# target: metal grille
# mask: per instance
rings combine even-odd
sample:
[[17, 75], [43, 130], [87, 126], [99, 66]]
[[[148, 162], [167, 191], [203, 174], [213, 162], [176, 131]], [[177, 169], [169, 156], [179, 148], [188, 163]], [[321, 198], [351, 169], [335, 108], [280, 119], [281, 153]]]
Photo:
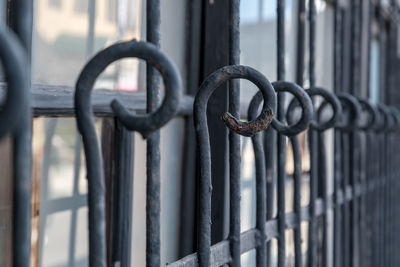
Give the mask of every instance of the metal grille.
[[[72, 91], [58, 89], [59, 95], [51, 95], [60, 101], [52, 107], [43, 100], [47, 89], [30, 86], [30, 59], [33, 5], [31, 1], [11, 0], [8, 9], [9, 29], [0, 31], [0, 54], [8, 87], [0, 117], [0, 138], [10, 133], [13, 137], [13, 266], [30, 266], [31, 174], [31, 105], [34, 115], [59, 116], [75, 115], [83, 143], [87, 166], [89, 222], [89, 266], [130, 266], [128, 251], [130, 240], [124, 236], [124, 229], [130, 222], [120, 218], [107, 219], [107, 188], [105, 182], [104, 162], [94, 123], [94, 114], [115, 117], [118, 122], [118, 178], [133, 174], [131, 165], [123, 159], [130, 156], [132, 143], [129, 131], [139, 132], [147, 141], [146, 238], [146, 266], [160, 266], [160, 129], [176, 116], [185, 116], [187, 123], [185, 133], [196, 137], [198, 174], [193, 173], [191, 178], [197, 184], [196, 209], [189, 223], [196, 222], [196, 232], [191, 238], [196, 241], [195, 253], [169, 264], [169, 266], [241, 266], [241, 255], [251, 250], [256, 249], [256, 266], [272, 266], [273, 257], [271, 241], [277, 239], [277, 267], [288, 266], [286, 231], [293, 230], [294, 242], [294, 266], [399, 266], [400, 259], [396, 249], [399, 245], [398, 182], [400, 111], [393, 97], [397, 72], [396, 64], [398, 7], [394, 0], [387, 9], [379, 3], [364, 5], [361, 0], [328, 2], [334, 7], [334, 93], [318, 86], [316, 63], [316, 0], [298, 0], [296, 82], [286, 81], [285, 50], [285, 0], [277, 0], [277, 36], [269, 36], [277, 40], [277, 82], [271, 82], [261, 73], [250, 66], [240, 66], [240, 0], [232, 0], [225, 3], [228, 13], [228, 64], [214, 71], [203, 80], [194, 97], [188, 95], [182, 96], [182, 79], [174, 64], [160, 49], [160, 0], [146, 0], [146, 41], [119, 42], [101, 51], [88, 61], [78, 77], [74, 94], [74, 107], [63, 102], [67, 93], [71, 97]], [[210, 97], [223, 83], [228, 83], [228, 110], [220, 117], [229, 130], [228, 141], [229, 159], [226, 163], [229, 167], [229, 237], [212, 244], [213, 200], [213, 180], [217, 178], [213, 169], [208, 121], [207, 104]], [[112, 94], [102, 91], [92, 92], [95, 81], [102, 71], [113, 62], [128, 57], [138, 58], [147, 62], [147, 96], [125, 94], [138, 104], [126, 107]], [[240, 225], [241, 136], [251, 137], [255, 156], [256, 176], [256, 227], [242, 233]], [[382, 64], [382, 101], [374, 104], [360, 88], [369, 86], [369, 77], [362, 74], [362, 64], [371, 65], [370, 59], [363, 58], [362, 47], [370, 47], [374, 34], [371, 30], [372, 18], [378, 21], [377, 39], [385, 48], [385, 59]], [[301, 206], [303, 172], [301, 162], [304, 156], [299, 141], [299, 133], [307, 132], [310, 167], [308, 188], [310, 201], [307, 206]], [[287, 141], [291, 147], [294, 170], [293, 212], [286, 212], [287, 193], [286, 185]], [[245, 79], [256, 85], [259, 91], [248, 105], [247, 115], [240, 112], [239, 79]], [[334, 129], [334, 180], [330, 193], [327, 176], [328, 157], [326, 134], [329, 129]], [[115, 202], [116, 210], [132, 209], [127, 200], [120, 196]], [[268, 182], [271, 165], [275, 163], [276, 158], [277, 185]], [[277, 215], [272, 217], [271, 204], [275, 185], [277, 189]], [[194, 1], [188, 4], [190, 16], [195, 16], [195, 10], [201, 3]], [[302, 240], [302, 222], [308, 222], [308, 235], [306, 240]], [[193, 20], [189, 20], [189, 45], [193, 43]], [[160, 81], [164, 82], [165, 94], [161, 102]], [[113, 240], [108, 240], [107, 227], [112, 228]], [[145, 108], [148, 114], [140, 116], [134, 112]], [[364, 6], [368, 6], [368, 20], [365, 25]], [[276, 148], [276, 154], [269, 153], [272, 147]], [[115, 195], [124, 194], [116, 188]], [[197, 74], [190, 73], [192, 82]], [[367, 38], [363, 38], [364, 31], [368, 31]], [[301, 247], [306, 242], [306, 253]], [[89, 6], [94, 9], [94, 0]], [[189, 61], [188, 68], [194, 71]]]

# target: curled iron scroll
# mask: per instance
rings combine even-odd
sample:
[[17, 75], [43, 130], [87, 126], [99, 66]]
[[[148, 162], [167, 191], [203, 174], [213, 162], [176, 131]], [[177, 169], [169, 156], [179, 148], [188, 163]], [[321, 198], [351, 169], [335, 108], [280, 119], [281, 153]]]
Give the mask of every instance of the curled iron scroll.
[[376, 105], [379, 112], [381, 119], [381, 125], [378, 129], [377, 132], [379, 132], [379, 133], [392, 131], [395, 127], [395, 122], [392, 116], [392, 113], [389, 107], [383, 104], [380, 103]]
[[[311, 97], [316, 96], [321, 96], [324, 100], [316, 112], [318, 114], [314, 114], [314, 118], [320, 118], [322, 112], [326, 105], [330, 105], [333, 111], [331, 118], [325, 122], [320, 123], [318, 119], [313, 119], [310, 123], [310, 127], [319, 131], [324, 131], [335, 126], [340, 117], [342, 113], [342, 107], [339, 99], [332, 93], [322, 88], [314, 87], [304, 91]], [[295, 97], [290, 103], [288, 107], [287, 116], [288, 123], [292, 123], [293, 119], [293, 109], [298, 102]]]
[[200, 87], [194, 102], [194, 122], [200, 161], [199, 202], [198, 254], [199, 264], [200, 267], [206, 267], [210, 266], [211, 227], [211, 160], [209, 136], [206, 113], [208, 100], [212, 93], [223, 83], [232, 79], [246, 79], [254, 83], [259, 89], [264, 100], [263, 108], [259, 116], [250, 122], [240, 123], [238, 119], [232, 117], [229, 113], [222, 117], [227, 127], [239, 134], [247, 136], [256, 134], [258, 132], [266, 129], [272, 120], [274, 110], [276, 106], [276, 98], [274, 89], [266, 77], [256, 70], [246, 66], [235, 65], [233, 66], [227, 66], [219, 69], [206, 78]]
[[333, 112], [332, 116], [330, 119], [323, 123], [318, 123], [318, 119], [314, 120], [310, 123], [311, 127], [319, 131], [324, 131], [331, 128], [335, 126], [338, 120], [339, 120], [342, 113], [342, 106], [339, 99], [332, 93], [322, 88], [316, 88], [311, 88], [305, 91], [311, 96], [322, 96], [324, 99], [324, 103], [327, 103], [325, 104], [320, 106], [317, 112], [317, 117], [319, 118], [325, 105], [328, 103], [331, 105]]
[[391, 116], [392, 116], [394, 123], [394, 125], [392, 129], [392, 132], [395, 132], [399, 130], [400, 124], [400, 112], [396, 107], [390, 106], [389, 108]]
[[164, 54], [154, 45], [150, 43], [133, 41], [121, 42], [113, 45], [101, 51], [87, 63], [79, 78], [77, 86], [88, 89], [82, 90], [77, 94], [82, 95], [85, 99], [90, 91], [88, 88], [92, 88], [96, 79], [107, 66], [117, 60], [124, 58], [139, 58], [144, 60], [156, 68], [161, 74], [164, 80], [165, 86], [165, 97], [160, 107], [152, 113], [140, 116], [131, 114], [122, 104], [119, 100], [115, 99], [111, 105], [114, 112], [125, 127], [130, 130], [140, 132], [146, 138], [152, 132], [166, 124], [169, 120], [175, 116], [178, 110], [181, 94], [182, 83], [176, 67], [168, 57]]
[[97, 138], [93, 116], [93, 111], [90, 98], [92, 89], [97, 78], [108, 65], [119, 59], [130, 57], [140, 58], [145, 60], [159, 70], [165, 80], [166, 95], [160, 108], [154, 112], [143, 116], [134, 116], [127, 111], [118, 100], [112, 101], [112, 107], [116, 115], [128, 129], [138, 131], [145, 137], [167, 123], [177, 113], [181, 92], [181, 80], [175, 67], [171, 61], [155, 46], [149, 43], [133, 41], [117, 43], [101, 51], [97, 54], [86, 64], [79, 77], [76, 85], [75, 98], [75, 105], [77, 122], [78, 128], [82, 136], [86, 158], [87, 172], [89, 188], [88, 193], [89, 201], [89, 260], [90, 266], [97, 267], [106, 267], [106, 261], [105, 210], [105, 190], [102, 158]]
[[360, 104], [358, 100], [353, 96], [347, 93], [338, 93], [337, 96], [340, 100], [342, 104], [343, 108], [343, 116], [345, 115], [344, 108], [346, 105], [349, 109], [349, 116], [350, 118], [347, 124], [345, 123], [341, 123], [336, 127], [344, 131], [350, 132], [359, 129], [358, 121], [360, 116], [361, 110], [362, 109]]
[[[278, 121], [275, 117], [272, 121], [273, 128], [277, 130], [280, 134], [290, 136], [294, 136], [308, 128], [310, 122], [312, 117], [313, 109], [311, 100], [307, 93], [299, 86], [295, 83], [282, 81], [279, 81], [272, 84], [276, 92], [288, 92], [292, 93], [299, 102], [302, 108], [302, 115], [300, 119], [297, 123], [290, 125], [285, 125]], [[262, 101], [262, 96], [260, 92], [259, 92], [254, 95], [251, 101], [251, 106], [258, 107]]]
[[398, 125], [398, 119], [395, 112], [394, 111], [392, 107], [385, 105], [383, 105], [384, 107], [386, 119], [388, 124], [387, 127], [387, 132], [393, 132], [397, 129]]
[[6, 134], [14, 131], [18, 125], [23, 114], [26, 109], [30, 108], [28, 103], [30, 80], [30, 73], [28, 61], [28, 57], [25, 50], [16, 36], [11, 31], [5, 30], [0, 30], [0, 57], [8, 87], [7, 92], [0, 111], [0, 138], [3, 138]]
[[364, 125], [360, 125], [359, 128], [362, 130], [367, 131], [373, 129], [375, 124], [378, 119], [379, 113], [378, 115], [378, 110], [368, 101], [364, 99], [360, 98], [358, 98], [358, 100], [361, 106], [362, 110], [364, 110], [368, 113], [369, 119]]
[[178, 71], [176, 67], [168, 57], [160, 51], [157, 47], [149, 43], [132, 41], [130, 42], [117, 44], [114, 48], [114, 51], [109, 51], [108, 55], [113, 56], [116, 52], [121, 57], [135, 57], [145, 60], [159, 71], [164, 81], [165, 89], [165, 96], [161, 105], [157, 110], [149, 114], [141, 116], [131, 114], [117, 99], [113, 100], [112, 105], [111, 105], [114, 112], [125, 127], [130, 130], [140, 132], [145, 139], [151, 132], [152, 132], [162, 127], [175, 116], [178, 110], [182, 89], [182, 82]]

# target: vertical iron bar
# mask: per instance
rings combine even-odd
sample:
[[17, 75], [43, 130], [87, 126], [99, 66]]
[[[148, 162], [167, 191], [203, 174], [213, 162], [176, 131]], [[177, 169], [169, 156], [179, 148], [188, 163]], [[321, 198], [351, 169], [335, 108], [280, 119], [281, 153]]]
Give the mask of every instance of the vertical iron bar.
[[[394, 229], [393, 238], [392, 252], [393, 254], [393, 266], [397, 266], [398, 264], [398, 255], [397, 251], [398, 245], [398, 210], [397, 211], [398, 203], [398, 198], [397, 194], [398, 190], [398, 171], [397, 165], [399, 162], [398, 152], [397, 145], [393, 145], [392, 148], [393, 154], [392, 152], [393, 157], [392, 161], [393, 183], [392, 193], [393, 199], [392, 209], [393, 217], [392, 216], [393, 224], [393, 231]], [[399, 140], [397, 131], [393, 137], [393, 144], [398, 144]]]
[[[278, 190], [277, 194], [278, 222], [278, 267], [286, 267], [286, 252], [285, 232], [286, 228], [285, 223], [285, 195], [286, 175], [285, 171], [286, 163], [286, 136], [278, 133], [277, 162], [278, 166], [277, 173], [277, 184]], [[279, 82], [285, 80], [285, 0], [278, 0], [277, 9], [277, 78]], [[285, 119], [285, 109], [284, 105], [285, 101], [285, 97], [283, 93], [278, 93], [277, 104], [278, 102], [277, 117], [283, 123]]]
[[366, 228], [367, 226], [367, 232], [366, 247], [368, 251], [368, 256], [365, 260], [368, 266], [373, 266], [374, 258], [373, 259], [374, 253], [373, 247], [374, 227], [375, 227], [373, 222], [374, 218], [373, 214], [374, 212], [374, 204], [373, 200], [374, 196], [374, 178], [373, 174], [374, 170], [373, 167], [374, 163], [374, 159], [373, 155], [374, 153], [372, 139], [373, 141], [373, 135], [372, 131], [368, 131], [366, 137], [366, 166], [365, 164], [366, 170], [366, 179], [367, 183], [366, 202], [367, 223]]
[[304, 82], [304, 76], [305, 54], [305, 32], [306, 10], [306, 5], [305, 0], [299, 0], [298, 3], [297, 26], [297, 53], [296, 64], [297, 62], [296, 69], [296, 83], [301, 86], [303, 86]]
[[112, 265], [113, 254], [114, 246], [113, 239], [114, 241], [116, 231], [115, 230], [116, 226], [114, 222], [115, 216], [115, 212], [112, 207], [118, 202], [114, 198], [114, 186], [117, 182], [117, 178], [115, 178], [115, 166], [117, 165], [115, 161], [115, 132], [115, 118], [101, 118], [100, 142], [101, 152], [103, 163], [104, 176], [105, 190], [105, 214], [106, 228], [107, 260], [107, 265]]
[[122, 267], [129, 267], [131, 263], [131, 251], [132, 209], [132, 203], [133, 197], [132, 193], [133, 189], [133, 164], [134, 142], [134, 134], [126, 129], [117, 119], [115, 125], [115, 142], [115, 175], [113, 183], [113, 195], [112, 234], [112, 256], [111, 260], [113, 267], [118, 264]]
[[[350, 154], [350, 167], [351, 171], [350, 176], [350, 181], [352, 188], [353, 195], [352, 206], [352, 222], [351, 220], [352, 228], [352, 235], [351, 252], [352, 257], [351, 266], [357, 266], [359, 262], [359, 211], [359, 197], [356, 196], [356, 187], [359, 183], [359, 171], [358, 167], [359, 151], [359, 141], [360, 137], [358, 131], [350, 133]], [[355, 0], [351, 2], [351, 38], [352, 42], [351, 51], [351, 67], [352, 78], [350, 87], [352, 90], [353, 95], [358, 96], [360, 93], [360, 48], [360, 20], [361, 19], [360, 12], [360, 4], [359, 0]]]
[[379, 243], [380, 239], [379, 224], [380, 217], [379, 216], [379, 190], [380, 186], [379, 171], [379, 163], [380, 153], [379, 146], [380, 148], [379, 138], [379, 134], [374, 133], [372, 137], [374, 140], [371, 139], [371, 143], [373, 147], [374, 155], [374, 160], [372, 178], [374, 182], [373, 196], [374, 200], [373, 207], [373, 234], [372, 232], [373, 237], [371, 241], [372, 245], [373, 257], [373, 266], [379, 266]]
[[256, 170], [256, 211], [257, 209], [256, 218], [256, 227], [259, 231], [261, 236], [260, 243], [257, 248], [256, 253], [256, 267], [266, 267], [267, 265], [266, 240], [265, 236], [266, 214], [266, 175], [265, 160], [264, 151], [262, 143], [262, 134], [260, 133], [252, 137], [253, 146], [255, 158]]
[[301, 157], [299, 141], [297, 136], [295, 136], [290, 139], [291, 140], [293, 156], [294, 168], [293, 176], [294, 184], [294, 197], [293, 201], [294, 211], [297, 216], [296, 228], [294, 229], [295, 247], [295, 267], [302, 267], [302, 265], [301, 235], [301, 186], [302, 174]]
[[[396, 253], [396, 248], [394, 242], [394, 237], [393, 233], [397, 231], [394, 226], [394, 219], [396, 215], [393, 211], [394, 201], [394, 196], [395, 192], [393, 190], [395, 179], [391, 165], [395, 154], [393, 153], [395, 152], [393, 148], [397, 143], [393, 142], [395, 133], [389, 133], [388, 157], [389, 161], [388, 170], [389, 171], [390, 183], [388, 187], [389, 191], [389, 210], [390, 230], [389, 235], [390, 241], [389, 248], [390, 266], [395, 266], [395, 262], [394, 257]], [[387, 88], [388, 92], [386, 100], [386, 103], [392, 105], [392, 101], [391, 100], [394, 89], [393, 82], [393, 59], [397, 57], [393, 54], [393, 48], [397, 48], [396, 42], [395, 31], [396, 27], [393, 27], [393, 18], [394, 17], [390, 16], [388, 22], [388, 39], [386, 47], [386, 55], [387, 63], [386, 61], [387, 79]], [[390, 6], [391, 10], [392, 9], [396, 8], [394, 1], [391, 1]]]
[[[386, 194], [385, 192], [387, 202], [386, 203], [386, 221], [387, 227], [386, 234], [387, 238], [386, 242], [387, 266], [391, 266], [391, 255], [392, 253], [391, 248], [392, 234], [393, 236], [392, 227], [392, 218], [390, 215], [391, 209], [391, 205], [390, 190], [392, 186], [391, 181], [390, 165], [391, 155], [391, 148], [390, 143], [392, 134], [389, 130], [386, 135], [386, 149], [385, 153], [386, 159]], [[384, 44], [385, 54], [384, 52], [385, 63], [384, 67], [385, 73], [383, 79], [384, 79], [385, 99], [385, 104], [389, 105], [391, 101], [391, 82], [392, 68], [391, 64], [393, 56], [391, 52], [391, 30], [390, 17], [388, 17], [384, 24], [383, 32], [386, 33], [385, 46]], [[393, 6], [388, 6], [388, 8], [393, 8]]]
[[[181, 205], [180, 229], [179, 256], [183, 257], [195, 252], [196, 236], [196, 180], [197, 182], [196, 161], [195, 134], [193, 116], [187, 116], [185, 120], [184, 130], [182, 174]], [[189, 1], [187, 5], [187, 12], [186, 14], [188, 23], [185, 30], [186, 38], [186, 46], [185, 61], [187, 66], [186, 77], [186, 94], [193, 95], [195, 94], [199, 85], [200, 75], [200, 61], [201, 39], [202, 15], [202, 3], [198, 0], [193, 1]]]
[[[343, 220], [342, 243], [343, 267], [350, 267], [351, 256], [352, 254], [351, 250], [352, 248], [351, 243], [350, 218], [350, 208], [351, 200], [348, 200], [348, 196], [352, 193], [350, 184], [349, 183], [350, 170], [349, 169], [350, 154], [349, 132], [341, 132], [342, 172], [342, 180], [344, 201], [343, 206]], [[349, 5], [348, 3], [342, 12], [342, 30], [341, 35], [342, 41], [341, 66], [342, 70], [341, 79], [341, 85], [343, 92], [349, 92], [351, 89], [351, 75], [349, 74], [351, 70], [349, 60], [351, 56], [350, 54], [351, 38], [351, 18], [349, 10]]]
[[[266, 201], [267, 208], [266, 215], [267, 220], [271, 220], [274, 215], [273, 210], [274, 212], [275, 199], [274, 195], [276, 184], [277, 177], [276, 176], [276, 165], [277, 145], [276, 147], [277, 139], [277, 134], [275, 130], [271, 127], [264, 132], [264, 136], [263, 140], [264, 144], [265, 163], [266, 167], [267, 183], [266, 188], [267, 192]], [[271, 242], [267, 242], [267, 266], [271, 266], [273, 264], [271, 263], [272, 257]]]
[[[335, 129], [334, 134], [334, 192], [335, 197], [334, 218], [334, 249], [333, 260], [334, 258], [333, 267], [339, 267], [343, 266], [342, 260], [341, 247], [341, 230], [342, 232], [341, 223], [342, 219], [341, 212], [342, 209], [339, 203], [339, 194], [341, 190], [341, 169], [340, 162], [341, 164], [340, 141], [340, 131]], [[341, 57], [342, 27], [342, 13], [340, 5], [338, 0], [334, 4], [334, 54], [333, 58], [334, 64], [334, 91], [337, 93], [341, 87]]]
[[[380, 145], [378, 149], [380, 156], [378, 159], [379, 164], [378, 169], [379, 188], [378, 191], [379, 204], [378, 209], [379, 218], [378, 223], [379, 230], [378, 243], [378, 262], [379, 266], [385, 266], [385, 222], [384, 218], [385, 214], [385, 194], [384, 190], [385, 180], [384, 167], [385, 149], [384, 145], [385, 135], [384, 131], [379, 133], [379, 139]], [[385, 81], [382, 77], [386, 74], [383, 72], [384, 68], [384, 57], [382, 56], [384, 53], [384, 48], [383, 50], [385, 40], [384, 35], [384, 26], [385, 24], [382, 12], [382, 1], [378, 1], [377, 6], [378, 26], [379, 30], [378, 37], [380, 47], [379, 48], [379, 55], [380, 53], [379, 62], [379, 77], [381, 78], [379, 82], [379, 101], [383, 103], [385, 98], [383, 98], [385, 91]], [[386, 118], [382, 113], [382, 124], [385, 125], [386, 123]]]
[[[240, 267], [240, 187], [241, 165], [241, 158], [240, 153], [241, 151], [240, 136], [232, 131], [229, 131], [229, 145], [230, 191], [230, 235], [229, 233], [231, 255], [232, 259], [231, 264], [232, 267]], [[238, 65], [240, 61], [240, 34], [239, 29], [240, 25], [240, 0], [231, 0], [229, 6], [229, 42], [230, 46], [229, 55], [229, 65]], [[229, 81], [229, 112], [235, 117], [240, 117], [240, 93], [239, 88], [240, 84], [238, 79]]]
[[[14, 148], [13, 157], [14, 172], [13, 201], [14, 210], [13, 245], [13, 266], [20, 267], [24, 267], [29, 266], [30, 262], [31, 232], [31, 198], [32, 180], [31, 173], [32, 137], [31, 133], [32, 129], [32, 123], [30, 105], [30, 96], [28, 106], [22, 107], [24, 115], [14, 136], [13, 143]], [[33, 1], [14, 0], [9, 2], [9, 25], [19, 38], [28, 55], [28, 62], [31, 63], [32, 32], [33, 16]]]
[[[131, 267], [131, 250], [132, 218], [134, 174], [133, 168], [134, 164], [134, 134], [125, 128], [118, 119], [114, 119], [114, 121], [109, 123], [113, 133], [109, 134], [105, 134], [105, 139], [110, 139], [109, 149], [111, 160], [110, 165], [112, 172], [109, 176], [112, 180], [108, 182], [110, 187], [108, 191], [110, 200], [110, 207], [109, 230], [110, 228], [108, 255], [109, 264], [112, 266]], [[120, 40], [124, 37], [125, 27], [123, 18], [119, 17], [121, 9], [128, 7], [121, 2], [111, 1], [117, 15], [116, 20], [118, 27], [118, 39]], [[113, 79], [118, 79], [120, 72], [120, 66], [118, 65]], [[91, 45], [93, 50], [94, 42], [94, 38]]]
[[394, 234], [393, 224], [392, 203], [392, 191], [393, 183], [391, 166], [392, 158], [389, 156], [392, 155], [393, 150], [392, 135], [390, 132], [388, 136], [388, 140], [387, 149], [388, 147], [387, 155], [388, 163], [387, 161], [388, 183], [387, 189], [388, 201], [388, 218], [387, 216], [389, 223], [388, 238], [389, 238], [388, 245], [388, 265], [390, 266], [394, 266], [393, 261], [393, 250], [392, 246], [393, 242], [393, 232]]
[[341, 267], [343, 263], [342, 259], [343, 259], [341, 251], [342, 241], [342, 234], [341, 236], [342, 230], [342, 204], [338, 201], [340, 201], [340, 193], [343, 193], [342, 187], [341, 164], [340, 138], [341, 136], [339, 130], [335, 129], [334, 134], [334, 178], [335, 202], [334, 215], [335, 219], [334, 220], [334, 249], [333, 260], [334, 258], [333, 267]]
[[328, 194], [327, 187], [328, 187], [326, 159], [326, 153], [324, 132], [322, 131], [317, 134], [318, 142], [318, 173], [320, 185], [320, 190], [319, 195], [324, 201], [324, 211], [321, 219], [322, 223], [322, 240], [320, 256], [321, 260], [320, 266], [327, 266], [328, 264], [328, 216]]
[[[318, 192], [318, 170], [317, 139], [316, 131], [312, 129], [309, 129], [309, 140], [310, 162], [310, 201], [309, 205], [310, 209], [310, 217], [308, 237], [308, 266], [313, 267], [317, 265], [318, 251], [317, 247], [318, 231], [316, 213], [315, 206], [315, 202], [317, 198]], [[316, 35], [315, 23], [316, 9], [314, 0], [309, 0], [309, 70], [309, 74], [310, 88], [313, 88], [315, 85], [315, 33]]]
[[[373, 203], [371, 202], [372, 196], [371, 192], [368, 190], [364, 193], [365, 201], [364, 206], [365, 218], [365, 238], [363, 242], [365, 251], [365, 259], [363, 256], [363, 264], [367, 266], [372, 266], [373, 260], [372, 240], [373, 234], [372, 214], [373, 210], [372, 209]], [[372, 29], [373, 7], [371, 1], [368, 1], [367, 6], [368, 13], [367, 24], [367, 55], [368, 59], [367, 60], [366, 91], [366, 96], [368, 96], [371, 89], [370, 83], [371, 79], [370, 77], [371, 61], [371, 51]], [[364, 180], [365, 178], [366, 187], [364, 187], [368, 189], [370, 188], [372, 169], [370, 162], [373, 162], [371, 147], [371, 142], [372, 134], [370, 129], [365, 135], [365, 140], [364, 144], [365, 146], [364, 152], [365, 151], [364, 161], [365, 175]]]
[[345, 267], [350, 267], [350, 255], [351, 257], [350, 248], [350, 237], [351, 233], [350, 228], [350, 211], [348, 195], [350, 187], [349, 180], [349, 161], [350, 163], [349, 154], [349, 133], [342, 133], [341, 136], [342, 167], [343, 179], [343, 195], [344, 199], [343, 210], [343, 217], [342, 248], [342, 252], [344, 256], [343, 263]]
[[[146, 266], [153, 267], [160, 266], [160, 180], [160, 131], [158, 130], [152, 133], [147, 140], [146, 175], [147, 179], [146, 196]], [[160, 45], [160, 0], [146, 0], [146, 37], [147, 41], [154, 44], [159, 47]], [[160, 82], [159, 75], [156, 69], [147, 64], [146, 69], [147, 99], [147, 112], [149, 113], [153, 111], [158, 107], [160, 95], [159, 88]]]
[[384, 169], [385, 163], [385, 151], [386, 149], [384, 145], [385, 145], [385, 134], [384, 132], [380, 134], [380, 148], [379, 169], [380, 189], [379, 187], [380, 195], [380, 205], [379, 210], [380, 216], [379, 214], [380, 222], [379, 224], [380, 228], [380, 239], [379, 260], [380, 266], [385, 266], [385, 240], [386, 242], [385, 233], [385, 227], [386, 229], [385, 222], [385, 179], [385, 167]]
[[[302, 178], [301, 159], [298, 137], [293, 135], [290, 139], [292, 146], [294, 166], [293, 178], [294, 182], [294, 210], [297, 215], [298, 221], [295, 229], [294, 230], [294, 238], [295, 246], [294, 244], [295, 260], [295, 267], [302, 267], [302, 255], [301, 242], [302, 244], [301, 235], [301, 182]], [[297, 26], [297, 37], [296, 80], [297, 84], [303, 87], [304, 85], [304, 77], [305, 55], [305, 33], [306, 11], [306, 5], [305, 0], [299, 0], [298, 3]]]
[[[225, 89], [216, 91], [210, 99], [207, 109], [207, 119], [210, 130], [210, 144], [212, 148], [218, 147], [218, 149], [211, 149], [212, 169], [212, 177], [218, 177], [218, 179], [212, 179], [212, 189], [213, 187], [211, 218], [212, 223], [211, 234], [211, 242], [214, 244], [223, 240], [229, 235], [229, 185], [228, 164], [229, 160], [228, 143], [228, 130], [225, 125], [221, 122], [220, 115], [228, 110], [228, 105], [229, 83], [220, 86]], [[229, 0], [224, 0], [220, 1], [201, 1], [203, 5], [204, 28], [202, 28], [202, 48], [201, 61], [202, 71], [200, 79], [204, 79], [218, 68], [229, 65], [229, 7]]]

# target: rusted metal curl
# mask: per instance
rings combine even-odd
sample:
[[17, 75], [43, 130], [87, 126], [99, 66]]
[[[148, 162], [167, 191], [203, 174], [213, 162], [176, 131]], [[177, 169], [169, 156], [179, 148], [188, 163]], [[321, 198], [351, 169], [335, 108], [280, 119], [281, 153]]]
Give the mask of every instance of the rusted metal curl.
[[[200, 161], [199, 201], [199, 216], [198, 239], [198, 258], [200, 267], [206, 267], [210, 266], [211, 228], [211, 196], [212, 192], [211, 179], [211, 160], [209, 136], [206, 113], [208, 100], [212, 93], [223, 83], [232, 79], [246, 79], [254, 83], [259, 89], [264, 101], [262, 111], [258, 118], [249, 122], [242, 123], [231, 115], [227, 113], [222, 117], [228, 128], [242, 135], [247, 136], [255, 135], [258, 131], [265, 130], [271, 121], [276, 104], [276, 97], [273, 87], [266, 77], [256, 70], [250, 67], [237, 65], [232, 65], [219, 69], [206, 78], [200, 87], [194, 102], [194, 121]], [[241, 207], [234, 207], [239, 209]]]
[[239, 120], [234, 117], [228, 112], [224, 113], [221, 118], [224, 121], [228, 128], [237, 133], [244, 136], [251, 137], [257, 133], [264, 130], [268, 127], [271, 122], [273, 118], [273, 114], [272, 110], [268, 109], [261, 112], [259, 116], [250, 123], [243, 122]]
[[[264, 99], [276, 99], [270, 95], [267, 96], [267, 92], [269, 92], [272, 87], [268, 80], [262, 81], [262, 77], [258, 77], [258, 75], [263, 75], [254, 70], [249, 67], [239, 66], [228, 66], [218, 70], [208, 77], [205, 82], [214, 84], [215, 88], [227, 80], [238, 78], [242, 78], [250, 80], [260, 88], [268, 88], [269, 91], [265, 90], [259, 92]], [[229, 112], [225, 112], [221, 117], [229, 129], [243, 136], [251, 137], [258, 132], [265, 130], [269, 125], [273, 118], [273, 110], [276, 104], [271, 102], [264, 105], [262, 110], [258, 117], [248, 122], [243, 122], [232, 116]]]

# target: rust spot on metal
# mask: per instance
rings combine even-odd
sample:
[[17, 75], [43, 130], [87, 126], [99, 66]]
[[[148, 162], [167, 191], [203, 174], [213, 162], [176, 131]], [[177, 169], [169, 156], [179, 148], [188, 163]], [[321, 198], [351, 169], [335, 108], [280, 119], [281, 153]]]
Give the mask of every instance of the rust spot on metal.
[[272, 121], [274, 115], [271, 109], [267, 109], [262, 112], [258, 118], [253, 121], [249, 122], [242, 122], [237, 119], [227, 112], [223, 114], [221, 118], [229, 129], [239, 134], [244, 136], [251, 137], [257, 133], [266, 130]]

